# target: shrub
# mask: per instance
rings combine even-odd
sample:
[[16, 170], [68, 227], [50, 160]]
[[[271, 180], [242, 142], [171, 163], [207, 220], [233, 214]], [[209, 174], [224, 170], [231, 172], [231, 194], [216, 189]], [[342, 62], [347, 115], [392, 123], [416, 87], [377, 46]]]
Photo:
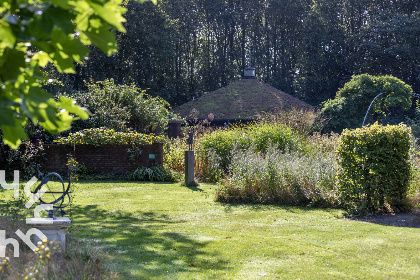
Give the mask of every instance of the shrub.
[[353, 129], [361, 126], [366, 113], [372, 101], [378, 94], [383, 93], [372, 105], [368, 114], [378, 121], [388, 116], [394, 116], [403, 113], [403, 111], [409, 109], [412, 103], [411, 101], [412, 89], [409, 85], [406, 85], [403, 81], [391, 76], [374, 76], [364, 74], [353, 76], [351, 80], [344, 85], [337, 93], [335, 99], [324, 102], [319, 116], [329, 119], [328, 123], [324, 129], [327, 132], [333, 131], [340, 132], [346, 128]]
[[159, 97], [152, 97], [145, 93], [145, 91], [138, 88], [134, 85], [116, 85], [112, 79], [98, 82], [91, 82], [87, 84], [88, 92], [81, 92], [77, 93], [72, 96], [78, 103], [91, 111], [92, 115], [89, 119], [76, 121], [73, 125], [72, 131], [78, 131], [82, 129], [89, 128], [105, 127], [123, 131], [130, 129], [144, 133], [154, 132], [157, 130], [163, 131], [166, 127], [170, 118], [174, 117], [170, 110], [170, 106], [168, 102]]
[[0, 144], [0, 170], [5, 170], [7, 180], [8, 179], [13, 179], [13, 170], [19, 170], [21, 178], [28, 180], [33, 176], [37, 176], [45, 160], [43, 152], [44, 150], [42, 143], [38, 144], [34, 144], [28, 141], [24, 141], [19, 148], [15, 150], [12, 149], [8, 146]]
[[263, 154], [267, 151], [268, 147], [272, 146], [281, 151], [289, 150], [294, 151], [303, 151], [305, 147], [302, 139], [287, 126], [280, 124], [271, 124], [263, 122], [251, 125], [247, 127], [236, 127], [229, 129], [221, 129], [205, 135], [200, 138], [197, 149], [197, 153], [203, 165], [212, 165], [202, 167], [206, 174], [210, 180], [216, 181], [218, 176], [222, 173], [228, 173], [234, 149], [245, 151], [252, 147]]
[[147, 181], [168, 182], [173, 182], [177, 181], [179, 176], [178, 176], [169, 170], [161, 166], [155, 166], [150, 168], [146, 167], [142, 167], [138, 168], [132, 173], [128, 176], [128, 179], [132, 181]]
[[252, 149], [245, 151], [240, 150], [234, 153], [232, 161], [230, 174], [222, 183], [223, 185], [217, 190], [216, 200], [223, 202], [248, 203], [276, 204], [283, 205], [301, 205], [336, 206], [340, 203], [338, 193], [335, 187], [335, 178], [337, 165], [333, 153], [303, 154], [297, 151], [282, 152], [272, 147], [264, 154]]
[[410, 175], [410, 129], [404, 125], [392, 126], [390, 125], [382, 126], [377, 124], [354, 130], [345, 130], [341, 136], [337, 150], [338, 159], [340, 167], [338, 174], [338, 186], [342, 194], [347, 210], [352, 214], [370, 213], [379, 212], [389, 212], [407, 209], [404, 200], [409, 189]]
[[[218, 164], [223, 171], [227, 171], [228, 167], [230, 163], [231, 155], [235, 142], [239, 141], [241, 133], [239, 129], [234, 130], [230, 129], [217, 130], [209, 134], [205, 135], [201, 137], [197, 149], [197, 153], [202, 157], [203, 161], [208, 162], [213, 153], [219, 160], [219, 164]], [[245, 142], [244, 140], [240, 142]]]
[[[412, 175], [410, 184], [410, 188], [408, 192], [408, 200], [411, 206], [416, 208], [420, 208], [420, 155], [416, 149], [413, 151], [416, 152], [412, 157]], [[416, 142], [412, 144], [416, 145]], [[417, 148], [418, 150], [418, 145]]]
[[53, 141], [58, 144], [63, 144], [74, 145], [87, 144], [91, 145], [98, 146], [105, 144], [113, 144], [122, 145], [126, 144], [135, 145], [148, 145], [158, 143], [164, 143], [166, 139], [162, 136], [159, 136], [143, 134], [135, 132], [116, 132], [115, 130], [106, 128], [94, 128], [90, 129], [87, 129], [74, 133], [69, 134], [67, 138], [60, 138]]
[[184, 171], [185, 160], [184, 159], [184, 152], [189, 149], [185, 139], [183, 138], [175, 138], [177, 139], [172, 139], [167, 141], [165, 146], [164, 147], [164, 154], [163, 158], [164, 166], [174, 171], [179, 173], [183, 173]]
[[223, 169], [221, 168], [221, 164], [222, 160], [220, 156], [217, 155], [216, 151], [212, 150], [197, 149], [195, 160], [195, 176], [199, 181], [208, 182], [217, 182], [222, 178], [223, 174]]
[[420, 145], [420, 103], [418, 99], [415, 103], [415, 107], [414, 105], [411, 111], [410, 109], [411, 116], [406, 116], [405, 123], [412, 128], [411, 129], [413, 135], [416, 139], [417, 145]]

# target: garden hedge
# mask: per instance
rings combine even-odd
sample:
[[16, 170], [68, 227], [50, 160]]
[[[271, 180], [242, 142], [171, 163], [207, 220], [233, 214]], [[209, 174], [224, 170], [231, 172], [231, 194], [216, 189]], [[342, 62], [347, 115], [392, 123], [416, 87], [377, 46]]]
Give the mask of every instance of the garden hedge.
[[375, 123], [374, 125], [353, 130], [344, 130], [339, 140], [337, 151], [339, 167], [337, 184], [342, 194], [343, 201], [348, 211], [353, 214], [357, 214], [381, 212], [392, 212], [406, 209], [407, 205], [404, 201], [409, 188], [410, 176], [410, 129], [404, 125], [392, 125], [382, 126]]

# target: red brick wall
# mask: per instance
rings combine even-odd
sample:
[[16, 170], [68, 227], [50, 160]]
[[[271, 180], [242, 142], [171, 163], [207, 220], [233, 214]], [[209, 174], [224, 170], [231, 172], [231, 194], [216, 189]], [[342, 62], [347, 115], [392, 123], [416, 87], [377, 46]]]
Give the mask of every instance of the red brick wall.
[[[104, 145], [97, 147], [90, 145], [78, 145], [74, 146], [51, 144], [44, 145], [47, 164], [42, 169], [49, 172], [58, 172], [67, 170], [66, 164], [67, 162], [68, 154], [73, 155], [79, 164], [83, 164], [89, 169], [95, 169], [94, 173], [101, 174], [115, 172], [130, 172], [141, 166], [150, 167], [156, 165], [162, 165], [163, 161], [163, 145], [161, 144], [147, 145], [139, 146], [141, 153], [136, 158], [135, 162], [130, 159], [130, 154], [129, 149], [133, 149], [131, 145]], [[149, 158], [149, 154], [154, 154], [155, 158], [153, 159]]]

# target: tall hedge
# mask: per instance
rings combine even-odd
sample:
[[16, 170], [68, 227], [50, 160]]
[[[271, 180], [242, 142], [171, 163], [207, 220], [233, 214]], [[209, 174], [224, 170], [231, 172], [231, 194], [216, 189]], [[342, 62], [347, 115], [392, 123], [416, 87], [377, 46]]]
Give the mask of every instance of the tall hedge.
[[406, 209], [405, 197], [409, 188], [410, 176], [410, 129], [404, 125], [392, 125], [382, 126], [375, 123], [374, 125], [353, 130], [345, 130], [340, 137], [337, 152], [339, 165], [338, 178], [338, 186], [341, 192], [344, 203], [348, 211], [352, 214], [358, 214], [384, 212], [392, 212]]

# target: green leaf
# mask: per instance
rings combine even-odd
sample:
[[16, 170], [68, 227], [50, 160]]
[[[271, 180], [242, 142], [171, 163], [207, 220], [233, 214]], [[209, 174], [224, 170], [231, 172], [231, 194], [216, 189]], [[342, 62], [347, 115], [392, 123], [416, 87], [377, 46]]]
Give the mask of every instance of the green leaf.
[[21, 73], [20, 67], [25, 67], [25, 54], [22, 52], [15, 49], [6, 49], [2, 56], [0, 58], [0, 77], [2, 81], [15, 80], [16, 80]]
[[33, 57], [33, 60], [38, 60], [38, 63], [40, 67], [45, 67], [51, 60], [51, 59], [47, 53], [40, 51], [41, 52], [37, 52]]
[[101, 5], [88, 0], [89, 1], [87, 1], [98, 15], [100, 17], [105, 21], [116, 28], [117, 28], [118, 31], [123, 32], [127, 32], [122, 24], [122, 22], [123, 22], [127, 21], [123, 18], [122, 14], [126, 13], [126, 9], [119, 6], [118, 5], [118, 4], [113, 1], [109, 1], [104, 4], [106, 5]]
[[[52, 95], [47, 92], [41, 88], [36, 86], [34, 86], [29, 89], [28, 93], [25, 97], [24, 101], [22, 105], [22, 110], [24, 111], [25, 115], [29, 117], [35, 124], [37, 120], [44, 120], [42, 114], [39, 110], [44, 110], [49, 107], [49, 100], [52, 99]], [[53, 108], [57, 111], [59, 109]]]
[[68, 3], [72, 3], [70, 1], [66, 0], [52, 0], [51, 2], [55, 5], [64, 9], [70, 9], [73, 7]]
[[2, 24], [0, 27], [0, 36], [1, 40], [0, 44], [0, 48], [13, 47], [16, 42], [16, 38], [11, 29], [8, 25]]
[[10, 146], [13, 149], [17, 149], [21, 143], [21, 139], [25, 140], [28, 139], [28, 138], [22, 125], [21, 121], [15, 118], [13, 126], [5, 125], [1, 125], [1, 127], [3, 135], [3, 143]]
[[103, 25], [100, 29], [96, 29], [83, 32], [89, 37], [89, 38], [93, 44], [102, 50], [105, 54], [109, 56], [116, 52], [118, 50], [117, 47], [117, 42], [116, 42], [114, 34], [108, 31], [108, 28], [104, 26]]
[[74, 18], [74, 17], [69, 11], [59, 8], [53, 7], [51, 7], [44, 12], [45, 18], [49, 21], [53, 22], [55, 26], [62, 30], [65, 34], [70, 34], [75, 33], [75, 27], [73, 23], [72, 22]]
[[2, 113], [0, 115], [0, 122], [2, 125], [13, 126], [15, 121], [14, 112], [10, 107], [3, 106], [3, 104], [1, 104], [0, 109]]
[[66, 36], [61, 30], [56, 28], [53, 32], [52, 37], [53, 44], [55, 48], [55, 53], [51, 54], [52, 59], [56, 65], [57, 69], [61, 72], [68, 73], [74, 73], [74, 67], [73, 60], [79, 62], [89, 53], [89, 49], [85, 46], [77, 39], [73, 38], [69, 35]]
[[70, 113], [74, 114], [78, 116], [83, 120], [88, 119], [90, 113], [89, 112], [86, 108], [81, 107], [77, 105], [75, 101], [69, 98], [62, 96], [61, 95], [58, 102], [58, 106], [61, 108], [66, 110]]
[[91, 13], [91, 9], [89, 5], [86, 1], [76, 1], [75, 4], [77, 14], [75, 20], [77, 30], [82, 31], [86, 31], [89, 27], [89, 20]]

